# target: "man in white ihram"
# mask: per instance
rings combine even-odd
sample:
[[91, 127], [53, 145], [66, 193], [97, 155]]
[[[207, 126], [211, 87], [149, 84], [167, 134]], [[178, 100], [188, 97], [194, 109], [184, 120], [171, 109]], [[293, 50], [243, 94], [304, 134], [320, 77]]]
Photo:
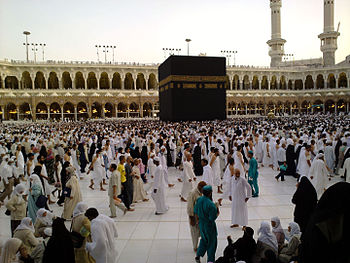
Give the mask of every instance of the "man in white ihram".
[[96, 263], [116, 263], [118, 253], [116, 247], [116, 239], [118, 236], [116, 227], [114, 221], [107, 216], [98, 213], [97, 209], [93, 208], [89, 208], [84, 215], [91, 221], [91, 233], [92, 243], [86, 243], [86, 249], [94, 259], [95, 259]]
[[154, 177], [153, 190], [151, 195], [155, 203], [156, 209], [156, 210], [155, 214], [158, 215], [163, 214], [168, 211], [168, 207], [165, 203], [165, 187], [166, 187], [164, 175], [164, 170], [160, 164], [159, 156], [154, 158], [154, 163], [156, 167], [154, 171]]
[[231, 176], [231, 182], [230, 195], [229, 197], [232, 202], [232, 215], [231, 220], [232, 223], [231, 228], [238, 227], [239, 225], [243, 226], [243, 230], [248, 223], [248, 213], [247, 202], [252, 195], [252, 190], [250, 186], [244, 177], [242, 177], [239, 169], [235, 169], [234, 176]]

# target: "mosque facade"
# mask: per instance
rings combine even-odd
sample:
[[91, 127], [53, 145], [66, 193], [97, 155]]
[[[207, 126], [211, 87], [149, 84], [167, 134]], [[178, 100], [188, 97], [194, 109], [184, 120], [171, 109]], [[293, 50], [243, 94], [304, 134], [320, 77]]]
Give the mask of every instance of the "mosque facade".
[[[48, 61], [44, 62], [22, 61], [0, 61], [0, 119], [5, 120], [56, 120], [67, 119], [78, 120], [90, 118], [153, 118], [159, 114], [158, 97], [158, 64], [122, 63], [111, 63]], [[270, 67], [227, 66], [226, 87], [227, 91], [226, 108], [228, 117], [248, 115], [265, 115], [270, 112], [280, 115], [285, 114], [291, 115], [305, 113], [349, 113], [350, 107], [350, 56], [340, 63], [335, 64], [335, 54], [337, 47], [337, 39], [340, 34], [334, 28], [334, 1], [324, 0], [324, 31], [319, 36], [321, 43], [320, 47], [324, 58], [283, 62], [285, 41], [281, 34], [281, 0], [270, 0], [271, 16], [271, 39], [267, 42], [271, 59]]]

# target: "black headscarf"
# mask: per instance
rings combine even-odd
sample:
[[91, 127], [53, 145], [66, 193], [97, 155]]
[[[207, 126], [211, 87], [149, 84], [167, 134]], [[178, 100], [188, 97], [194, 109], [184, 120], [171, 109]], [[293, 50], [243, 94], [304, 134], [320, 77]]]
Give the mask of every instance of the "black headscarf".
[[303, 263], [309, 262], [346, 263], [350, 262], [350, 256], [349, 251], [350, 243], [349, 238], [350, 232], [350, 228], [349, 224], [350, 220], [350, 184], [346, 182], [340, 182], [328, 188], [322, 196], [311, 218], [304, 235], [303, 235], [301, 248], [299, 262]]
[[314, 187], [311, 183], [308, 178], [304, 176], [301, 179], [298, 187], [292, 198], [292, 203], [295, 204], [294, 215], [294, 221], [299, 224], [302, 234], [305, 230], [311, 215], [313, 212], [317, 204], [317, 193]]
[[48, 243], [45, 249], [43, 258], [42, 263], [61, 263], [63, 262], [68, 263], [75, 263], [75, 257], [73, 244], [69, 232], [66, 228], [64, 224], [64, 220], [61, 218], [57, 218], [53, 221], [52, 228], [52, 235], [48, 242]]

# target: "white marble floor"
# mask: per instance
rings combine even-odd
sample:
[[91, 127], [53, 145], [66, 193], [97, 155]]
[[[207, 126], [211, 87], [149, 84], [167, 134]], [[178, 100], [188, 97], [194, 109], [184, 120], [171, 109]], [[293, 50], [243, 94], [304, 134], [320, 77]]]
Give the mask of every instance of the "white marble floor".
[[[180, 202], [179, 195], [181, 188], [181, 184], [177, 182], [176, 178], [178, 171], [171, 167], [169, 170], [170, 180], [175, 183], [175, 187], [167, 190], [167, 202], [170, 208], [166, 214], [158, 216], [154, 214], [154, 204], [151, 198], [148, 202], [136, 204], [135, 211], [123, 215], [118, 209], [116, 221], [119, 236], [117, 240], [118, 252], [118, 263], [158, 263], [162, 262], [173, 263], [194, 262], [194, 256], [186, 211], [186, 203]], [[295, 191], [296, 179], [287, 176], [285, 182], [276, 182], [274, 176], [278, 173], [269, 168], [261, 168], [259, 178], [260, 194], [259, 198], [253, 198], [248, 201], [249, 226], [253, 228], [256, 234], [261, 221], [269, 221], [272, 216], [279, 216], [284, 229], [293, 218], [293, 211], [294, 207], [291, 203], [292, 196]], [[218, 236], [218, 248], [215, 256], [220, 257], [227, 244], [226, 237], [230, 234], [234, 240], [242, 235], [241, 229], [230, 229], [231, 210], [229, 201], [224, 201], [220, 211], [220, 215], [217, 220]], [[107, 192], [88, 189], [88, 178], [80, 181], [84, 200], [91, 207], [96, 207], [100, 213], [110, 215], [108, 204]], [[0, 239], [4, 240], [10, 236], [10, 218], [4, 214], [6, 208], [2, 207], [0, 211]], [[53, 204], [52, 209], [56, 215], [61, 215], [63, 209]], [[333, 179], [330, 184], [336, 183], [339, 179]], [[219, 194], [214, 194], [214, 200], [219, 198]]]

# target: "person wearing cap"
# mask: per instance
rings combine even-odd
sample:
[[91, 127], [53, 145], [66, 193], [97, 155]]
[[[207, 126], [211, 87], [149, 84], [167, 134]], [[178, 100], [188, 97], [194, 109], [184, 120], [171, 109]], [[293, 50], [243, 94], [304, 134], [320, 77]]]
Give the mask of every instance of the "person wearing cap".
[[212, 263], [215, 262], [215, 255], [217, 247], [217, 229], [215, 220], [216, 220], [219, 214], [219, 210], [216, 204], [212, 200], [212, 186], [207, 185], [203, 187], [203, 196], [198, 198], [194, 208], [194, 213], [197, 217], [199, 221], [199, 225], [201, 238], [200, 243], [197, 250], [195, 259], [196, 263], [200, 263], [200, 257], [203, 257], [207, 252], [208, 263]]
[[230, 201], [232, 201], [231, 228], [241, 226], [245, 227], [248, 223], [248, 211], [247, 202], [252, 195], [252, 190], [250, 186], [244, 177], [242, 177], [240, 169], [235, 169], [235, 174], [231, 177]]
[[254, 155], [253, 151], [249, 150], [248, 153], [249, 162], [248, 177], [248, 182], [252, 189], [253, 195], [253, 197], [258, 197], [259, 193], [258, 178], [258, 164], [255, 158], [254, 159]]
[[197, 199], [202, 196], [203, 187], [207, 184], [203, 181], [202, 181], [198, 183], [197, 187], [190, 192], [187, 198], [187, 213], [189, 217], [190, 228], [192, 241], [193, 245], [193, 248], [195, 252], [197, 251], [200, 234], [199, 226], [194, 213], [194, 209]]
[[313, 185], [316, 190], [318, 198], [319, 199], [326, 189], [328, 175], [328, 171], [324, 160], [324, 155], [323, 153], [319, 153], [315, 158], [310, 168], [308, 175], [308, 177], [310, 181]]
[[152, 195], [151, 195], [155, 203], [156, 209], [155, 215], [159, 215], [165, 213], [170, 208], [166, 205], [165, 200], [165, 187], [166, 185], [164, 175], [164, 170], [160, 164], [160, 158], [158, 157], [154, 157], [154, 163], [156, 167], [154, 173], [154, 179]]

